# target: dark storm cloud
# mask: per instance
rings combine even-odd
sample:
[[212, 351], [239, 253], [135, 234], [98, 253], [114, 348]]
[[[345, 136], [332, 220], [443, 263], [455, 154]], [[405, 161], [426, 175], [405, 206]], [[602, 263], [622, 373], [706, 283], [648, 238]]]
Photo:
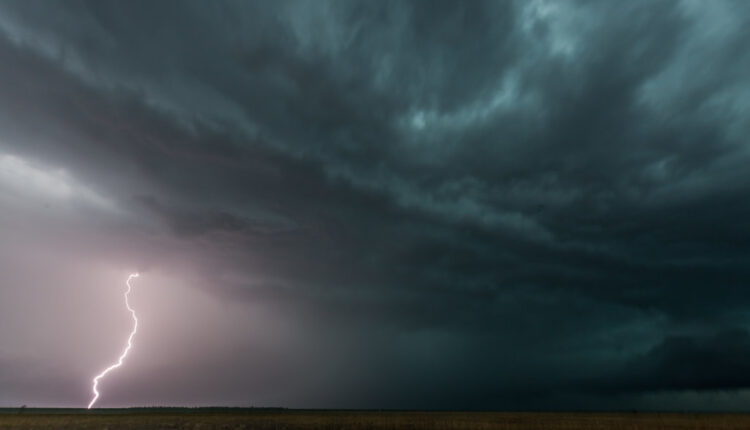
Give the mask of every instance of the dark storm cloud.
[[744, 388], [750, 384], [747, 376], [750, 369], [750, 336], [746, 329], [727, 329], [710, 335], [669, 336], [646, 353], [636, 357], [624, 366], [623, 370], [611, 385], [614, 390], [654, 391], [687, 390], [722, 390]]
[[[720, 370], [689, 379], [667, 369], [682, 355], [687, 369], [724, 366], [712, 353], [726, 342], [729, 362], [744, 351], [742, 330], [703, 338], [701, 333], [748, 326], [748, 216], [747, 75], [748, 9], [743, 2], [318, 2], [71, 2], [61, 5], [30, 2], [0, 2], [0, 147], [8, 166], [54, 166], [66, 169], [78, 206], [49, 208], [41, 217], [51, 230], [65, 231], [65, 216], [76, 217], [126, 244], [106, 258], [126, 259], [138, 267], [188, 271], [204, 290], [226, 301], [264, 304], [299, 328], [294, 347], [265, 350], [256, 364], [265, 374], [282, 375], [297, 368], [298, 385], [286, 381], [287, 392], [255, 391], [257, 398], [294, 406], [490, 407], [613, 407], [610, 402], [586, 398], [595, 378], [614, 396], [636, 392], [746, 388], [746, 382]], [[232, 382], [253, 348], [240, 327], [226, 331], [246, 354], [196, 357], [168, 371], [213, 374], [205, 398], [179, 397], [180, 387], [152, 391], [167, 402], [239, 402], [245, 391]], [[339, 382], [324, 398], [318, 393], [340, 368]], [[142, 394], [134, 383], [120, 401], [136, 403]], [[82, 243], [102, 250], [93, 232]], [[585, 396], [577, 403], [564, 400], [567, 393]], [[282, 354], [310, 358], [278, 360]]]

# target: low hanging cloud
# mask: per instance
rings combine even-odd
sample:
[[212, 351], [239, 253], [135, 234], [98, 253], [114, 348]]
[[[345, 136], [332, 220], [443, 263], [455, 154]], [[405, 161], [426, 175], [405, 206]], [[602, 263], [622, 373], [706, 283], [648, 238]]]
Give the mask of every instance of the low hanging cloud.
[[0, 2], [0, 247], [0, 359], [26, 360], [48, 373], [29, 372], [4, 382], [0, 403], [78, 405], [86, 398], [89, 373], [113, 354], [122, 326], [112, 292], [128, 269], [144, 272], [140, 304], [145, 320], [142, 348], [134, 348], [131, 367], [114, 376], [101, 405], [168, 404], [255, 404], [308, 407], [543, 408], [659, 408], [652, 394], [671, 396], [678, 407], [685, 392], [747, 389], [744, 372], [748, 295], [749, 150], [746, 141], [750, 60], [746, 54], [750, 11], [742, 1], [687, 1], [581, 2], [233, 2]]

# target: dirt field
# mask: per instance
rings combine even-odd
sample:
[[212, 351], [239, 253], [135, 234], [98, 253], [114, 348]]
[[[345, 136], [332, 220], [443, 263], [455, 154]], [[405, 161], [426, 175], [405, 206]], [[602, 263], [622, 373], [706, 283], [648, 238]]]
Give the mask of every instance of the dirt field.
[[740, 414], [677, 414], [635, 413], [531, 413], [393, 412], [305, 411], [238, 412], [205, 413], [199, 412], [108, 412], [90, 413], [74, 412], [56, 413], [27, 410], [22, 413], [12, 412], [0, 413], [0, 430], [33, 429], [93, 429], [102, 430], [199, 429], [204, 430], [219, 429], [223, 430], [238, 429], [278, 430], [315, 429], [321, 430], [346, 429], [387, 429], [391, 430], [408, 429], [502, 429], [506, 430], [599, 429], [638, 430], [703, 429], [719, 430], [728, 429], [750, 429], [750, 415]]

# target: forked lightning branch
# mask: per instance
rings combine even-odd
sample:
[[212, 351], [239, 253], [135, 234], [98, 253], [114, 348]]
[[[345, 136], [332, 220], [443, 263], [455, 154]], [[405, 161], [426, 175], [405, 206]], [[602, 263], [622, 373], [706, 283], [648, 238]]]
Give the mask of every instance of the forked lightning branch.
[[93, 379], [93, 385], [92, 389], [93, 393], [93, 397], [88, 406], [90, 410], [99, 397], [98, 385], [99, 381], [111, 371], [121, 366], [132, 346], [133, 339], [137, 331], [138, 321], [135, 311], [130, 305], [128, 300], [128, 296], [132, 289], [130, 282], [134, 278], [140, 277], [138, 273], [131, 273], [126, 280], [127, 289], [124, 294], [125, 305], [127, 309], [131, 314], [133, 321], [133, 328], [127, 340], [127, 345], [116, 363], [106, 368]]

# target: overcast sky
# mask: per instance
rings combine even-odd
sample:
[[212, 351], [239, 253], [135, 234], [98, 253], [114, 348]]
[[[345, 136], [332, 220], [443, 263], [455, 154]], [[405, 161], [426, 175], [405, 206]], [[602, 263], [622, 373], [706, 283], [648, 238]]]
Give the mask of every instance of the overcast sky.
[[139, 317], [139, 330], [125, 364], [101, 381], [98, 406], [217, 405], [350, 408], [750, 410], [750, 2], [744, 1], [292, 1], [63, 1], [1, 0], [0, 5], [0, 406], [85, 406], [91, 398], [91, 378], [119, 356], [132, 323], [122, 300], [128, 273], [139, 271], [130, 300]]

